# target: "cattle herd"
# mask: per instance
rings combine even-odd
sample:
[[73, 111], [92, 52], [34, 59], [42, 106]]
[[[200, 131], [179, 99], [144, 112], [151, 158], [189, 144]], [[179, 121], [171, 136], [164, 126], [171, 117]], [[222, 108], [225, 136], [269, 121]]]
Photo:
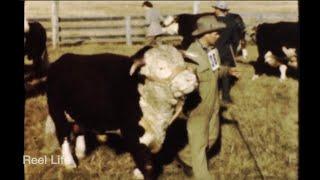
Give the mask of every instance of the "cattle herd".
[[[102, 135], [108, 132], [117, 132], [123, 139], [137, 167], [136, 172], [141, 172], [145, 179], [156, 179], [154, 156], [161, 148], [166, 136], [166, 131], [169, 126], [177, 117], [182, 110], [187, 95], [197, 90], [198, 85], [197, 78], [193, 70], [187, 67], [185, 61], [192, 61], [193, 54], [187, 54], [184, 50], [191, 42], [191, 32], [195, 29], [196, 19], [208, 13], [194, 15], [190, 14], [183, 14], [167, 17], [162, 24], [165, 32], [171, 35], [181, 35], [183, 40], [180, 46], [165, 45], [145, 46], [131, 56], [109, 53], [90, 55], [65, 54], [53, 63], [49, 64], [46, 43], [46, 31], [39, 22], [25, 22], [25, 48], [24, 53], [33, 63], [31, 70], [25, 73], [25, 81], [32, 79], [46, 77], [46, 88], [49, 112], [48, 120], [52, 119], [56, 130], [56, 135], [61, 147], [61, 152], [64, 159], [65, 168], [75, 168], [77, 164], [73, 156], [71, 147], [75, 147], [75, 154], [78, 159], [85, 157], [86, 147], [85, 137], [88, 132], [98, 135]], [[285, 80], [287, 69], [297, 73], [299, 61], [299, 46], [298, 23], [290, 22], [280, 22], [276, 23], [264, 23], [250, 29], [252, 31], [249, 35], [256, 44], [258, 49], [258, 58], [253, 64], [255, 73], [252, 79], [256, 79], [259, 75], [278, 69], [281, 81]], [[243, 57], [247, 58], [245, 32], [237, 32], [241, 37], [238, 41]], [[240, 15], [234, 14], [234, 19], [242, 21]], [[75, 123], [70, 123], [70, 119], [74, 119]]]

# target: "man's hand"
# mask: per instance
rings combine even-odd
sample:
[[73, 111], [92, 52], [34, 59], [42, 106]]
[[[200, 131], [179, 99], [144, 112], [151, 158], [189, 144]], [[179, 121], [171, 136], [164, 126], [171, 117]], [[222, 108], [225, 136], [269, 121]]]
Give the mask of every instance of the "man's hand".
[[237, 78], [241, 77], [240, 76], [240, 73], [236, 67], [231, 67], [229, 70], [229, 75], [233, 76]]

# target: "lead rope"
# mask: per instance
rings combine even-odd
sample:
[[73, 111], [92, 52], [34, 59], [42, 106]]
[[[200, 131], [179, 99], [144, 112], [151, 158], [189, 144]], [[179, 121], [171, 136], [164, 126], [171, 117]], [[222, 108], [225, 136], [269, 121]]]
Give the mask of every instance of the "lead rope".
[[[241, 138], [248, 150], [250, 155], [254, 161], [255, 166], [262, 180], [264, 180], [265, 179], [261, 169], [252, 151], [251, 150], [251, 149], [248, 143], [244, 137], [244, 136], [239, 126], [239, 124], [237, 120], [235, 124], [233, 124], [239, 133]], [[234, 119], [233, 116], [232, 119]]]

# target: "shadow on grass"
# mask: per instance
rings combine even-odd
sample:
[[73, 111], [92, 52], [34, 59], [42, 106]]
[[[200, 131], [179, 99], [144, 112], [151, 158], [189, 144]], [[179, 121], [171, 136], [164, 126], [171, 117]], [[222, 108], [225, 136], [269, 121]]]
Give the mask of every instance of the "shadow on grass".
[[[263, 174], [254, 154], [253, 153], [249, 144], [241, 129], [238, 121], [234, 119], [227, 119], [222, 116], [222, 113], [226, 110], [228, 110], [224, 107], [220, 108], [220, 118], [221, 124], [219, 134], [218, 143], [215, 144], [219, 144], [219, 140], [221, 142], [221, 126], [224, 125], [230, 125], [234, 127], [237, 131], [242, 141], [245, 145], [250, 155], [254, 162], [255, 166], [256, 169], [259, 174], [259, 175], [262, 180], [265, 179]], [[216, 147], [217, 149], [213, 149], [209, 157], [212, 157], [220, 152], [221, 145], [222, 144], [220, 144], [220, 147]], [[218, 150], [218, 153], [217, 151]]]

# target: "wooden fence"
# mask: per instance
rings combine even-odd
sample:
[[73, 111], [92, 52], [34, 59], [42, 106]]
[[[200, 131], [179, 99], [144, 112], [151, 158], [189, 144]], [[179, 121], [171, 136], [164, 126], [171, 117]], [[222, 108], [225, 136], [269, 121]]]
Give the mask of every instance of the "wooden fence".
[[[59, 17], [55, 18], [51, 17], [37, 18], [28, 18], [28, 20], [38, 21], [43, 24], [47, 32], [48, 38], [48, 42], [54, 46], [54, 47], [63, 44], [83, 42], [100, 42], [121, 43], [125, 43], [129, 45], [133, 43], [144, 41], [146, 26], [144, 16], [115, 16], [111, 17], [101, 16], [96, 16], [94, 17]], [[267, 13], [263, 14], [253, 13], [241, 13], [240, 15], [242, 16], [247, 26], [254, 25], [263, 22], [292, 21], [298, 21], [298, 17], [296, 13]]]

